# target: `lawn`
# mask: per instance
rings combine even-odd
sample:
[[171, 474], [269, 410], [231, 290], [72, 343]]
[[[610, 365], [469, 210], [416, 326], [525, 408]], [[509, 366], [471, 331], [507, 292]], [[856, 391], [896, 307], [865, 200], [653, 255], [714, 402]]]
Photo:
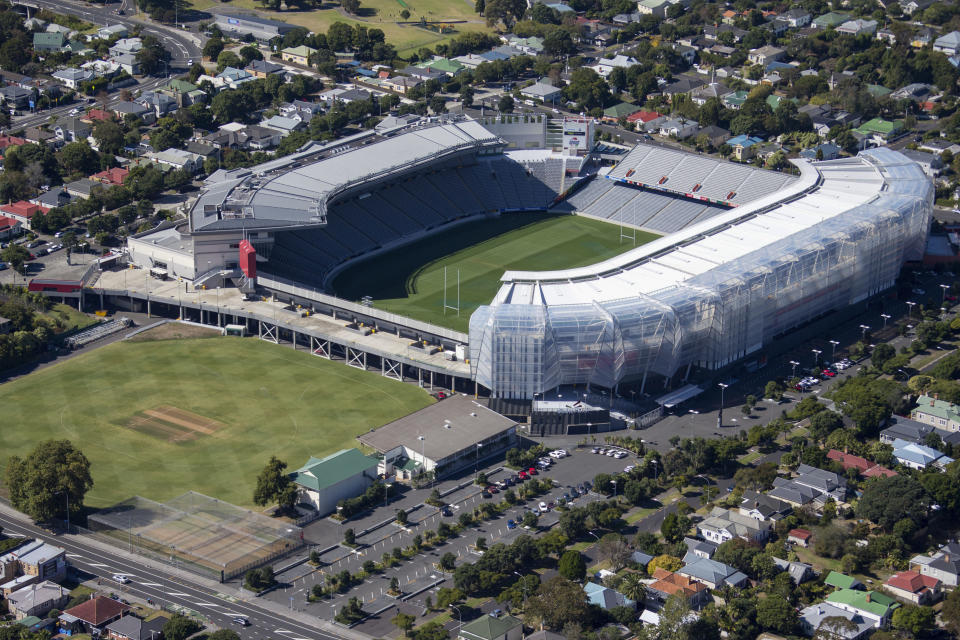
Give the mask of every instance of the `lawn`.
[[45, 317], [56, 323], [66, 331], [74, 329], [82, 329], [98, 322], [98, 318], [85, 314], [70, 306], [65, 304], [54, 304], [51, 309], [40, 314]]
[[[606, 259], [633, 248], [633, 241], [621, 243], [619, 229], [616, 225], [584, 217], [525, 213], [503, 215], [498, 218], [473, 221], [442, 234], [428, 238], [362, 262], [345, 270], [334, 280], [333, 287], [339, 296], [354, 300], [371, 295], [374, 307], [462, 331], [468, 330], [469, 317], [478, 306], [489, 303], [498, 290], [503, 272], [510, 269], [527, 270], [549, 270], [584, 266]], [[443, 310], [445, 266], [447, 282], [447, 304], [456, 306], [458, 269], [460, 284], [460, 311]], [[644, 244], [658, 236], [637, 231], [637, 244]]]
[[465, 0], [404, 0], [411, 14], [409, 21], [418, 21], [422, 16], [427, 22], [444, 21], [470, 21], [453, 25], [458, 33], [442, 34], [417, 26], [396, 24], [404, 19], [399, 15], [403, 8], [397, 0], [361, 0], [360, 15], [348, 17], [339, 10], [339, 4], [325, 4], [324, 8], [300, 11], [294, 3], [288, 11], [274, 11], [264, 10], [261, 3], [251, 0], [232, 0], [221, 2], [214, 0], [193, 0], [192, 7], [198, 10], [205, 10], [215, 7], [230, 7], [247, 10], [255, 10], [264, 17], [302, 26], [312, 31], [326, 33], [329, 26], [336, 22], [358, 24], [383, 30], [387, 43], [394, 45], [400, 55], [406, 56], [422, 47], [433, 47], [465, 31], [487, 31], [486, 22], [473, 11], [474, 4]]
[[637, 508], [633, 509], [624, 517], [624, 521], [628, 524], [633, 524], [645, 518], [656, 511], [659, 507], [655, 508]]
[[738, 462], [741, 464], [747, 465], [764, 456], [760, 451], [752, 451], [754, 452], [749, 452], [738, 458]]
[[10, 454], [26, 454], [40, 439], [69, 438], [90, 458], [95, 485], [86, 502], [101, 508], [136, 494], [162, 501], [192, 490], [240, 505], [249, 506], [256, 476], [272, 454], [296, 468], [312, 454], [320, 456], [357, 444], [354, 436], [427, 406], [432, 399], [419, 388], [251, 338], [223, 338], [120, 343], [97, 349], [0, 386], [0, 406], [4, 406], [4, 427], [0, 432], [0, 472]]

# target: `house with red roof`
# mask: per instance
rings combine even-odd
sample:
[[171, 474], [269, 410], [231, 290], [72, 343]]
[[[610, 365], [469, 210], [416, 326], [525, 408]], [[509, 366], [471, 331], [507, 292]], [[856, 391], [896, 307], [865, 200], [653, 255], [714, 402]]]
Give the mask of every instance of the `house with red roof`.
[[14, 203], [0, 206], [0, 215], [11, 218], [20, 222], [24, 228], [29, 229], [31, 218], [39, 211], [45, 214], [51, 209], [25, 201], [20, 201]]
[[931, 604], [939, 600], [942, 594], [942, 582], [933, 576], [923, 575], [915, 571], [901, 571], [888, 579], [884, 584], [885, 589], [894, 596], [917, 605], [924, 605]]
[[808, 530], [800, 528], [796, 528], [789, 531], [787, 539], [788, 542], [799, 545], [803, 547], [808, 547], [813, 534]]
[[658, 127], [662, 122], [666, 121], [666, 117], [654, 111], [649, 111], [641, 110], [627, 116], [626, 120], [635, 124], [639, 129], [648, 130]]
[[898, 475], [895, 471], [879, 465], [875, 465], [862, 473], [865, 478], [880, 477], [892, 477]]
[[844, 470], [852, 468], [856, 469], [858, 473], [866, 477], [878, 477], [882, 476], [887, 477], [897, 475], [895, 471], [890, 470], [864, 458], [834, 449], [832, 449], [827, 453], [827, 458], [840, 463]]
[[109, 624], [118, 619], [129, 610], [130, 606], [113, 599], [101, 596], [96, 596], [84, 602], [63, 612], [58, 619], [58, 627], [61, 633], [72, 635], [76, 633], [89, 633], [96, 636]]
[[109, 185], [123, 185], [125, 179], [129, 173], [128, 169], [118, 167], [115, 167], [99, 172], [90, 176], [90, 180]]
[[0, 216], [0, 240], [8, 240], [22, 233], [22, 226], [21, 222], [10, 217]]
[[114, 119], [113, 113], [100, 109], [95, 108], [87, 112], [83, 119], [91, 122], [104, 121], [110, 121]]
[[18, 146], [26, 144], [27, 142], [24, 138], [6, 135], [0, 135], [0, 155], [2, 155], [6, 148], [12, 146]]

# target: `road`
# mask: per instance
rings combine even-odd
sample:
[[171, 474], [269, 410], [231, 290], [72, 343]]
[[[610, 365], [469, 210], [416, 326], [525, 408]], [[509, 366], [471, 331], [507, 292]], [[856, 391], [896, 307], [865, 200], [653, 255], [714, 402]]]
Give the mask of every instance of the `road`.
[[[263, 640], [267, 638], [293, 640], [331, 640], [339, 638], [354, 638], [354, 634], [338, 634], [322, 630], [290, 617], [283, 616], [250, 602], [246, 602], [179, 577], [173, 567], [159, 569], [124, 554], [103, 551], [98, 545], [88, 544], [82, 536], [72, 535], [53, 536], [10, 515], [5, 506], [0, 513], [0, 525], [6, 535], [17, 534], [41, 539], [65, 549], [70, 565], [101, 580], [105, 591], [117, 593], [126, 599], [144, 601], [149, 598], [162, 605], [175, 605], [196, 611], [208, 619], [210, 623], [222, 628], [233, 628], [243, 638]], [[113, 574], [126, 574], [132, 581], [126, 585], [121, 585], [111, 580]], [[244, 629], [231, 621], [236, 616], [246, 616], [252, 625]]]

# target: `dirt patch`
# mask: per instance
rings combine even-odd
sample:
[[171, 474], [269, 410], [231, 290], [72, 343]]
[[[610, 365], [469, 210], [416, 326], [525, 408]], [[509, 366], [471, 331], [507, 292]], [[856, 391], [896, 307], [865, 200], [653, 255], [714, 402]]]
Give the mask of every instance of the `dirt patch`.
[[124, 426], [133, 430], [174, 443], [189, 441], [203, 435], [211, 435], [226, 425], [220, 422], [189, 411], [166, 405], [162, 405], [152, 409], [143, 411], [133, 415]]
[[175, 322], [168, 322], [143, 332], [129, 339], [130, 342], [138, 342], [185, 339], [216, 337], [221, 335], [221, 331], [217, 329], [197, 326]]

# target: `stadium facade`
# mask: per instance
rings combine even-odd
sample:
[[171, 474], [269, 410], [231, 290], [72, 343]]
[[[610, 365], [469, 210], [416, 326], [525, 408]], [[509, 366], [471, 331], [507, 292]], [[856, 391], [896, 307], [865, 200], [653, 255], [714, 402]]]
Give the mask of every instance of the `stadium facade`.
[[[498, 397], [527, 399], [561, 385], [582, 384], [613, 388], [621, 381], [658, 375], [669, 380], [683, 368], [720, 368], [769, 344], [775, 337], [822, 314], [855, 303], [892, 286], [904, 261], [922, 258], [933, 206], [933, 186], [920, 167], [898, 152], [883, 148], [861, 152], [857, 157], [813, 164], [798, 160], [801, 177], [780, 190], [604, 262], [583, 268], [549, 272], [506, 272], [493, 303], [478, 309], [470, 319], [471, 368], [476, 381]], [[671, 174], [687, 174], [688, 183], [717, 170], [716, 161], [691, 173], [685, 162], [669, 165], [655, 163], [641, 172], [639, 158], [627, 157], [609, 178], [660, 186], [671, 183]], [[735, 196], [736, 189], [728, 185], [726, 201]], [[691, 164], [705, 159], [689, 156]]]

